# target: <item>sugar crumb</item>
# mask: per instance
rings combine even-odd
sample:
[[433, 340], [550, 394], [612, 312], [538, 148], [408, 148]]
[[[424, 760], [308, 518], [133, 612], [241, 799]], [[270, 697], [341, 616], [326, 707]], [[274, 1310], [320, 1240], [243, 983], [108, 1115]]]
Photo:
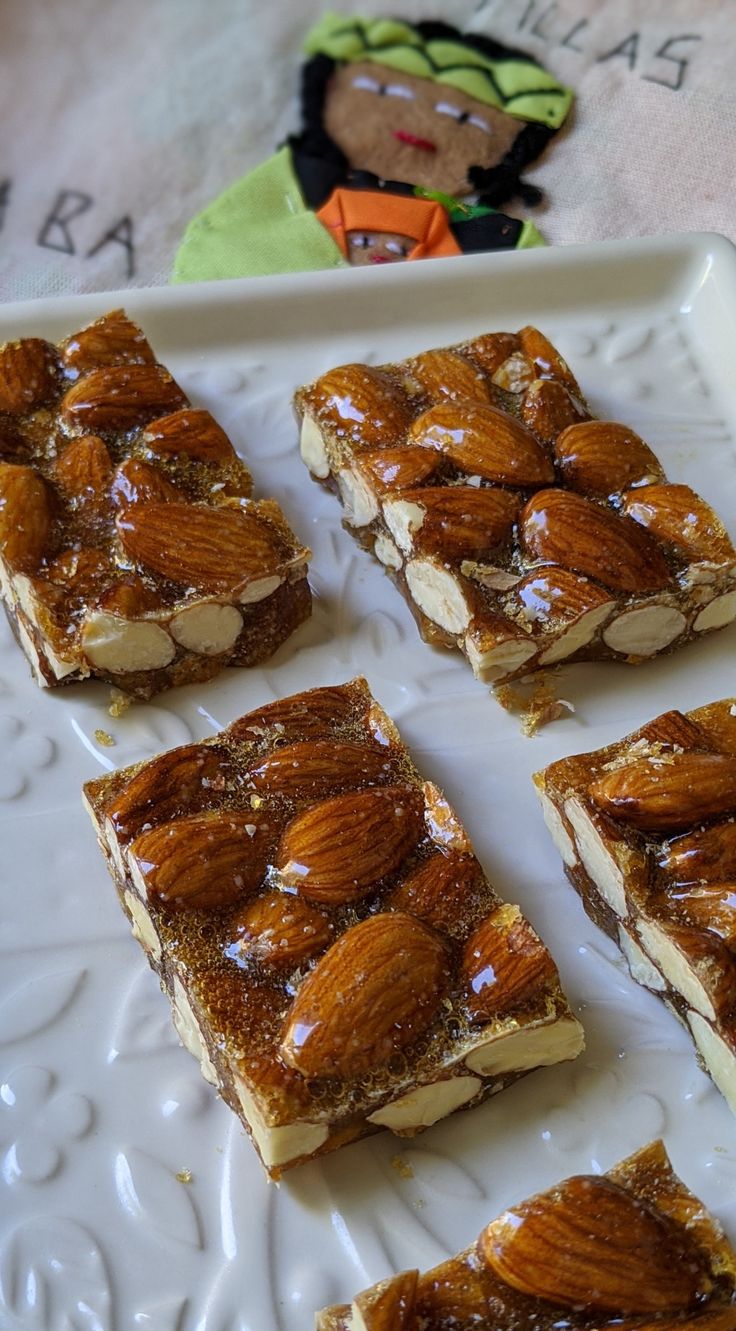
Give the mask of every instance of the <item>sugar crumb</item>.
[[101, 728], [97, 728], [94, 732], [94, 736], [99, 744], [105, 747], [111, 747], [115, 746], [116, 742], [115, 738], [110, 734]]
[[522, 733], [529, 738], [544, 726], [567, 715], [575, 712], [575, 706], [567, 700], [557, 697], [553, 682], [547, 679], [539, 680], [532, 679], [528, 683], [497, 685], [494, 690], [496, 698], [506, 711], [520, 716]]
[[186, 1185], [191, 1184], [193, 1177], [191, 1170], [187, 1168], [180, 1169], [182, 1170], [177, 1171], [175, 1177], [181, 1183]]
[[414, 1172], [412, 1168], [401, 1155], [396, 1155], [391, 1160], [391, 1166], [400, 1177], [407, 1180], [414, 1178]]
[[110, 696], [110, 703], [108, 709], [109, 715], [114, 718], [118, 718], [124, 714], [132, 704], [133, 700], [131, 696], [113, 687]]

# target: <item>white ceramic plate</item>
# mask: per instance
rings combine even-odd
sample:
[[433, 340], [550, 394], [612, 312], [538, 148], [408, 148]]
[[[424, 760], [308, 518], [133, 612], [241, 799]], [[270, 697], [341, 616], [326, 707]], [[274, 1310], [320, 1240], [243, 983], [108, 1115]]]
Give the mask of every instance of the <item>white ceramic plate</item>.
[[[466, 1244], [501, 1207], [570, 1173], [602, 1169], [656, 1135], [663, 1135], [677, 1168], [736, 1235], [736, 1121], [695, 1063], [690, 1041], [660, 1004], [629, 981], [614, 947], [591, 925], [566, 881], [531, 792], [530, 772], [568, 752], [605, 744], [669, 705], [687, 708], [736, 691], [733, 629], [636, 670], [615, 665], [566, 667], [563, 690], [577, 711], [530, 741], [472, 677], [464, 660], [423, 645], [406, 606], [380, 569], [341, 528], [338, 502], [310, 481], [298, 457], [290, 401], [293, 388], [342, 360], [387, 360], [485, 331], [537, 322], [561, 348], [599, 414], [627, 421], [653, 444], [672, 479], [696, 485], [736, 533], [736, 407], [732, 367], [736, 332], [736, 264], [731, 246], [715, 236], [689, 236], [343, 272], [37, 302], [0, 308], [0, 341], [23, 334], [59, 337], [124, 302], [195, 402], [210, 407], [252, 465], [259, 493], [279, 496], [298, 534], [314, 548], [315, 616], [267, 666], [161, 696], [112, 721], [106, 686], [91, 685], [40, 693], [5, 625], [0, 630], [0, 1326], [3, 1331], [291, 1331], [312, 1326], [312, 1311], [404, 1266], [428, 1266]], [[268, 1183], [235, 1118], [216, 1098], [174, 1036], [166, 1003], [124, 921], [78, 796], [83, 779], [213, 731], [266, 699], [363, 673], [398, 723], [420, 767], [448, 790], [501, 894], [522, 904], [559, 961], [568, 992], [587, 1029], [589, 1051], [574, 1064], [537, 1072], [477, 1111], [456, 1115], [408, 1144], [384, 1134], [295, 1172], [278, 1189]], [[115, 735], [114, 749], [97, 744], [97, 727]]]

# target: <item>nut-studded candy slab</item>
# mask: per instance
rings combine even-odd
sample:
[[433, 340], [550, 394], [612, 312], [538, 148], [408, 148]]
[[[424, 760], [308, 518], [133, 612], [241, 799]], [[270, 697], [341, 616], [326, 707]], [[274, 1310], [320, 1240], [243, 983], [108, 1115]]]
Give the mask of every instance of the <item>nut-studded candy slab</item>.
[[736, 700], [728, 699], [685, 713], [668, 711], [623, 740], [598, 751], [562, 759], [533, 777], [546, 821], [569, 876], [591, 917], [619, 944], [635, 980], [661, 996], [693, 1037], [701, 1062], [736, 1113]]
[[0, 584], [7, 614], [40, 685], [55, 686], [91, 676], [112, 682], [143, 699], [169, 686], [210, 678], [226, 665], [250, 665], [266, 659], [311, 612], [305, 549], [299, 545], [274, 500], [251, 500], [252, 480], [226, 435], [207, 410], [192, 408], [178, 385], [156, 358], [142, 331], [117, 309], [55, 346], [35, 337], [0, 346]]
[[244, 1122], [270, 1175], [386, 1126], [401, 1135], [415, 1133], [459, 1108], [475, 1104], [531, 1069], [575, 1057], [582, 1047], [582, 1032], [560, 988], [555, 962], [516, 906], [501, 902], [484, 876], [463, 828], [441, 792], [418, 774], [390, 719], [374, 701], [364, 680], [283, 698], [236, 721], [219, 735], [92, 782], [86, 788], [87, 801], [124, 908], [170, 999], [179, 1037], [201, 1062], [202, 1070]]
[[421, 1275], [416, 1269], [388, 1278], [358, 1294], [352, 1304], [326, 1308], [316, 1315], [317, 1331], [495, 1331], [606, 1331], [733, 1331], [736, 1326], [736, 1255], [717, 1222], [675, 1174], [661, 1141], [651, 1143], [604, 1174], [573, 1176], [543, 1193], [512, 1206], [490, 1223], [468, 1249]]
[[480, 679], [496, 683], [569, 659], [607, 658], [631, 662], [651, 657], [736, 619], [736, 550], [715, 513], [689, 486], [669, 483], [648, 444], [623, 424], [592, 419], [575, 378], [556, 350], [538, 330], [528, 326], [516, 334], [494, 333], [377, 369], [358, 363], [337, 367], [297, 392], [294, 405], [301, 420], [301, 455], [314, 477], [337, 488], [348, 527], [381, 561], [400, 586], [427, 641], [461, 648]]

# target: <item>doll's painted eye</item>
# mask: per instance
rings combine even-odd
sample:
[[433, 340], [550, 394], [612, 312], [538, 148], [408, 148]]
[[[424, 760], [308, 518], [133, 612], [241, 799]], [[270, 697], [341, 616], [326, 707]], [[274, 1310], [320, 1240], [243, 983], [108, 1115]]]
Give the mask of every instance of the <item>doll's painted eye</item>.
[[477, 115], [472, 114], [468, 116], [468, 123], [483, 131], [488, 134], [492, 133], [490, 124], [482, 117]]
[[413, 91], [404, 85], [398, 84], [387, 84], [384, 89], [386, 95], [398, 97], [408, 100], [414, 100], [414, 95]]
[[352, 86], [355, 88], [372, 92], [379, 93], [383, 91], [381, 84], [377, 80], [365, 75], [358, 75], [352, 81]]
[[467, 112], [463, 112], [461, 108], [453, 104], [446, 102], [437, 102], [434, 109], [441, 114], [448, 115], [460, 122], [466, 121], [469, 117]]
[[352, 232], [348, 237], [350, 246], [354, 248], [369, 248], [372, 242], [371, 238], [367, 233]]
[[409, 247], [408, 245], [397, 240], [390, 240], [385, 243], [385, 249], [392, 253], [400, 255], [404, 257], [409, 253]]

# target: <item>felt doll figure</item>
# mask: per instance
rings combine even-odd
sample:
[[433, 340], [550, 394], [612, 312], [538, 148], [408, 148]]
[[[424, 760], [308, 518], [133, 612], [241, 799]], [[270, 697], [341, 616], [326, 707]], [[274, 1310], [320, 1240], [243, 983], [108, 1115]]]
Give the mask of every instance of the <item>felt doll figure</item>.
[[173, 280], [182, 281], [392, 262], [482, 250], [528, 247], [545, 243], [532, 223], [505, 216], [497, 207], [516, 196], [529, 206], [542, 200], [540, 191], [521, 180], [521, 171], [543, 151], [567, 115], [573, 96], [531, 57], [478, 34], [463, 34], [443, 22], [406, 23], [391, 19], [363, 19], [326, 14], [308, 35], [302, 82], [302, 131], [290, 138], [271, 159], [232, 186], [190, 223], [176, 258]]

